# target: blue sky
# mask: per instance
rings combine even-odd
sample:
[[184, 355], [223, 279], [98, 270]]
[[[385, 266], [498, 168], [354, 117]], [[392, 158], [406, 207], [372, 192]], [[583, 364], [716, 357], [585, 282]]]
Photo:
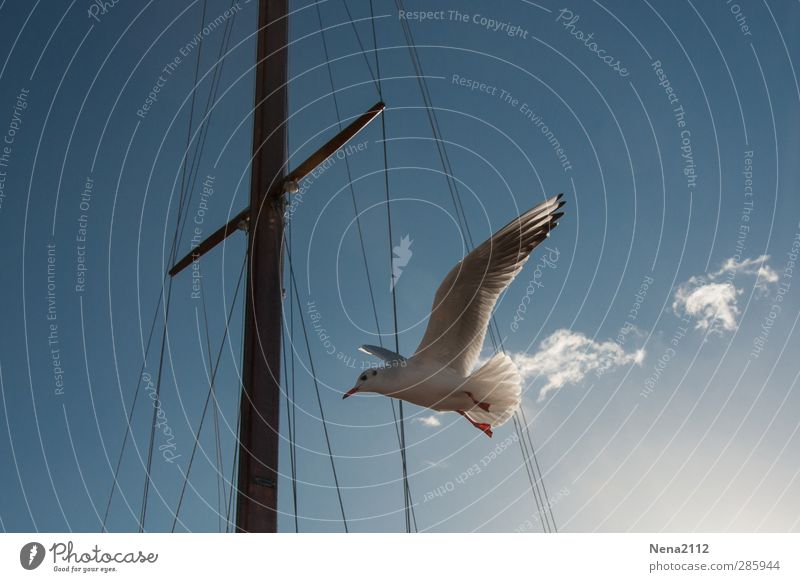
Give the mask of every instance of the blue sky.
[[[797, 152], [800, 93], [794, 63], [800, 50], [792, 33], [800, 17], [797, 4], [756, 2], [518, 2], [405, 3], [407, 11], [432, 10], [430, 18], [409, 20], [471, 233], [478, 243], [510, 219], [555, 193], [565, 192], [566, 214], [545, 249], [539, 248], [497, 306], [496, 324], [527, 380], [523, 403], [557, 524], [562, 531], [798, 531], [800, 525], [797, 353], [798, 289], [792, 278], [800, 227]], [[0, 462], [0, 524], [5, 531], [99, 531], [136, 386], [141, 390], [107, 525], [113, 532], [137, 529], [153, 406], [139, 372], [152, 318], [159, 314], [145, 370], [155, 378], [165, 313], [158, 308], [180, 196], [203, 3], [120, 3], [102, 12], [89, 2], [1, 2], [0, 131], [6, 139], [0, 212], [2, 287]], [[397, 531], [404, 527], [400, 461], [389, 402], [379, 397], [340, 398], [359, 373], [347, 363], [368, 361], [356, 347], [378, 341], [345, 162], [339, 159], [308, 182], [291, 215], [292, 257], [301, 302], [286, 358], [294, 359], [299, 529], [305, 532], [343, 530], [300, 321], [305, 322], [351, 531]], [[394, 247], [407, 235], [411, 254], [396, 287], [401, 352], [409, 356], [421, 338], [436, 286], [466, 250], [394, 3], [374, 2], [385, 114]], [[407, 406], [409, 479], [421, 531], [540, 531], [534, 502], [512, 425], [499, 428], [491, 441], [458, 417]], [[237, 233], [200, 263], [211, 347], [207, 346], [203, 302], [193, 298], [190, 271], [174, 280], [163, 371], [161, 406], [146, 524], [148, 531], [169, 530], [208, 388], [209, 354], [216, 359], [242, 262], [245, 236]], [[227, 21], [232, 32], [187, 214], [207, 235], [246, 205], [249, 193], [255, 4], [208, 0], [192, 129], [195, 145]], [[292, 168], [336, 132], [337, 120], [315, 4], [291, 2], [289, 153]], [[347, 155], [384, 345], [394, 345], [381, 126], [373, 123], [353, 143], [363, 145]], [[369, 2], [348, 2], [366, 57], [340, 0], [319, 3], [341, 116], [351, 119], [378, 101]], [[227, 489], [218, 477], [212, 416], [207, 417], [177, 529], [217, 531]], [[223, 479], [230, 479], [237, 405], [242, 309], [239, 300], [216, 378]], [[287, 440], [282, 441], [280, 528], [294, 530]], [[190, 248], [190, 228], [178, 240], [182, 252]]]

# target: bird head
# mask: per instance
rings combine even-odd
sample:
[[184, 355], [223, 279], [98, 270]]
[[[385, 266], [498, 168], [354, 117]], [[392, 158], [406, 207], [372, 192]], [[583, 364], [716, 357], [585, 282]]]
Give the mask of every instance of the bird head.
[[343, 399], [347, 398], [358, 392], [377, 392], [376, 380], [380, 375], [378, 369], [371, 369], [363, 372], [358, 378], [355, 386], [349, 390], [343, 395]]

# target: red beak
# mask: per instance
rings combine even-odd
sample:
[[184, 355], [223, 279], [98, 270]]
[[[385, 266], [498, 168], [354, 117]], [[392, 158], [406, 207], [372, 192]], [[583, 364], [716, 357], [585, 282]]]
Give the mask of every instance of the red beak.
[[342, 398], [345, 399], [353, 395], [358, 392], [359, 388], [358, 387], [354, 387], [345, 393]]

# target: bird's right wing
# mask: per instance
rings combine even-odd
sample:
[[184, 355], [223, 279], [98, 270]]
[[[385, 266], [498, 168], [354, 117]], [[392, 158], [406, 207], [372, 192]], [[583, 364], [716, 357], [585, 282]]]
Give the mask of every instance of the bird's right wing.
[[547, 237], [563, 213], [557, 212], [564, 203], [559, 194], [519, 216], [471, 252], [450, 271], [437, 290], [427, 328], [414, 357], [431, 361], [442, 366], [447, 366], [464, 376], [470, 373], [476, 362], [481, 350], [492, 311], [499, 296], [518, 274], [534, 248]]

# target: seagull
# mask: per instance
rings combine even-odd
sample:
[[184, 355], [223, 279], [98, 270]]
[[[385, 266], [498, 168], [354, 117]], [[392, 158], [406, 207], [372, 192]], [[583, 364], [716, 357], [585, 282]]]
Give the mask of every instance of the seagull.
[[382, 347], [367, 345], [361, 346], [360, 350], [384, 361], [384, 367], [365, 371], [359, 377], [355, 386], [343, 395], [343, 399], [362, 392], [376, 393], [440, 412], [457, 412], [490, 438], [494, 429], [508, 421], [520, 405], [522, 380], [516, 366], [506, 353], [498, 353], [475, 371], [491, 315], [498, 298], [522, 269], [534, 248], [547, 238], [563, 213], [558, 211], [565, 203], [558, 194], [516, 218], [471, 252], [452, 268], [437, 290], [426, 331], [414, 354], [409, 358]]

